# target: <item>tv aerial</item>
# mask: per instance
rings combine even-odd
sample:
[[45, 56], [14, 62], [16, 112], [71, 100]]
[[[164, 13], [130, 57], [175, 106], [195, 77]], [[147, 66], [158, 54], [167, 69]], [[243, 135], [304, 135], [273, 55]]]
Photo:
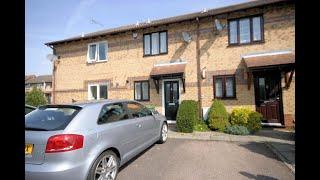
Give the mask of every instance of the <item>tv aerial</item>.
[[58, 59], [58, 56], [51, 54], [49, 54], [45, 57], [48, 57], [46, 58], [52, 62]]
[[192, 42], [191, 41], [191, 36], [186, 32], [182, 32], [182, 36], [184, 41], [188, 43]]

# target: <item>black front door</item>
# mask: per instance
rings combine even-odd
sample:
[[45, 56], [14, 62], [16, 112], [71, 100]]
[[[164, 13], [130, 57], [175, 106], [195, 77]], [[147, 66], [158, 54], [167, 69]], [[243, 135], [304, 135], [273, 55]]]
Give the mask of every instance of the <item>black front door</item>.
[[280, 72], [276, 71], [272, 71], [268, 72], [258, 73], [255, 76], [255, 87], [256, 107], [257, 111], [261, 113], [264, 117], [264, 121], [268, 123], [281, 123], [282, 121], [282, 109], [281, 104], [282, 106], [281, 80]]
[[164, 84], [164, 90], [165, 108], [165, 115], [168, 120], [176, 120], [177, 111], [179, 106], [179, 81], [165, 81]]

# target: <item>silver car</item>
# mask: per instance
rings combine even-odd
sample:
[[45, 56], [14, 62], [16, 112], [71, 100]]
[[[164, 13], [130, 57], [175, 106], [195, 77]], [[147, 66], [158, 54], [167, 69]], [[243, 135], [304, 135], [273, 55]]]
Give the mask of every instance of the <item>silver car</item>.
[[168, 127], [165, 116], [161, 115], [156, 111], [151, 111], [143, 105], [136, 101], [116, 100], [106, 100], [101, 101], [64, 105], [49, 105], [41, 106], [25, 116], [25, 178], [34, 180], [39, 179], [43, 180], [60, 179], [92, 180], [101, 179], [116, 179], [119, 168], [131, 159], [156, 142], [163, 143], [167, 140]]

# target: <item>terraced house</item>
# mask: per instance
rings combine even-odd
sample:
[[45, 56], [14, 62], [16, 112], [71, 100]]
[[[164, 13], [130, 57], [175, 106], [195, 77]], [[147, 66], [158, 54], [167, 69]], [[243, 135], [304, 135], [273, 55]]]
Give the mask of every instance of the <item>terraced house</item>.
[[175, 120], [180, 101], [190, 99], [199, 101], [204, 117], [213, 99], [221, 99], [229, 111], [236, 107], [244, 106], [257, 110], [264, 115], [267, 124], [291, 126], [295, 116], [295, 76], [294, 72], [295, 58], [295, 6], [294, 1], [286, 0], [257, 0], [240, 4], [173, 17], [139, 23], [82, 35], [77, 37], [46, 43], [59, 58], [54, 62], [53, 79], [53, 103], [66, 103], [94, 99], [134, 99], [149, 104], [155, 105], [157, 110], [165, 115], [170, 120]]

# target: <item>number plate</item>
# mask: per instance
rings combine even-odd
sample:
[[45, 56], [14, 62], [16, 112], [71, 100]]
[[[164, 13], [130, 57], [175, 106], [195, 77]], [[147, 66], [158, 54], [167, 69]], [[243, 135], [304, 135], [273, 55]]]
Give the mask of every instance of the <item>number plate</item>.
[[31, 155], [33, 150], [33, 144], [26, 144], [25, 147], [25, 155]]

